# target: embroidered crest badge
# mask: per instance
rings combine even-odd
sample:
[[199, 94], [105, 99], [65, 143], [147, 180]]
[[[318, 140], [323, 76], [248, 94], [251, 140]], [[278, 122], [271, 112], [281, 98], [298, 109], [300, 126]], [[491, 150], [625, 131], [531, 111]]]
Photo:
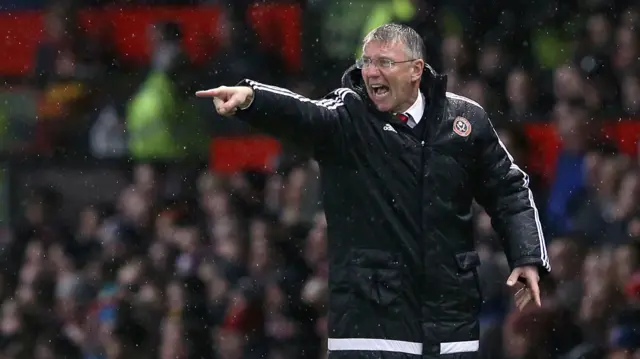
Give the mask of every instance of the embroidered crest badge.
[[467, 137], [471, 132], [471, 126], [470, 122], [465, 118], [459, 116], [454, 119], [453, 126], [453, 131], [460, 136], [465, 137]]

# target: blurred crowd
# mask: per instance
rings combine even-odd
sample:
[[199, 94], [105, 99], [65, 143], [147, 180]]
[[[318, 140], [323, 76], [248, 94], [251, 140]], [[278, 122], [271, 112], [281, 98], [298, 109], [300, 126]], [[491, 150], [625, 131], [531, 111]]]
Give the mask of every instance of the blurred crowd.
[[132, 169], [131, 182], [113, 203], [100, 203], [84, 208], [70, 226], [58, 213], [65, 202], [58, 192], [45, 187], [36, 189], [25, 204], [24, 223], [2, 233], [2, 304], [0, 348], [5, 358], [290, 358], [295, 357], [318, 358], [326, 331], [324, 325], [324, 305], [326, 301], [325, 220], [313, 196], [307, 194], [317, 181], [317, 168], [308, 163], [292, 163], [271, 176], [258, 173], [240, 174], [223, 180], [205, 171], [189, 185], [195, 194], [167, 201], [164, 194], [168, 185], [161, 168], [139, 164]]
[[[319, 175], [315, 161], [287, 150], [272, 173], [252, 171], [230, 175], [203, 170], [179, 180], [167, 175], [172, 163], [206, 158], [210, 136], [247, 133], [252, 130], [230, 119], [215, 118], [210, 104], [193, 100], [194, 89], [233, 83], [247, 76], [317, 98], [338, 85], [341, 73], [355, 58], [364, 32], [387, 21], [408, 23], [425, 36], [429, 62], [449, 77], [449, 90], [476, 100], [489, 111], [501, 139], [521, 167], [527, 170], [536, 146], [529, 143], [521, 125], [543, 121], [555, 127], [560, 139], [559, 155], [550, 173], [528, 172], [546, 234], [553, 274], [543, 280], [543, 307], [514, 311], [505, 283], [509, 270], [489, 217], [479, 206], [476, 210], [476, 241], [483, 265], [478, 270], [483, 292], [481, 357], [489, 359], [638, 359], [640, 352], [640, 158], [625, 155], [598, 131], [603, 119], [632, 118], [640, 114], [640, 8], [632, 1], [572, 0], [514, 1], [311, 0], [294, 2], [304, 9], [303, 68], [289, 69], [276, 49], [262, 46], [243, 16], [252, 1], [188, 1], [220, 5], [224, 11], [216, 26], [215, 56], [202, 64], [191, 63], [184, 49], [181, 25], [171, 22], [156, 23], [149, 31], [151, 58], [147, 67], [140, 69], [117, 58], [109, 41], [78, 30], [75, 14], [77, 4], [58, 2], [46, 9], [46, 34], [34, 60], [34, 75], [20, 80], [21, 88], [40, 95], [36, 113], [19, 101], [0, 108], [0, 146], [17, 165], [33, 154], [97, 162], [110, 158], [125, 161], [129, 179], [116, 196], [69, 211], [69, 194], [48, 183], [8, 191], [29, 194], [19, 199], [10, 224], [0, 222], [0, 358], [167, 359], [326, 358], [326, 222], [319, 199]], [[106, 1], [93, 1], [91, 5], [113, 5]]]

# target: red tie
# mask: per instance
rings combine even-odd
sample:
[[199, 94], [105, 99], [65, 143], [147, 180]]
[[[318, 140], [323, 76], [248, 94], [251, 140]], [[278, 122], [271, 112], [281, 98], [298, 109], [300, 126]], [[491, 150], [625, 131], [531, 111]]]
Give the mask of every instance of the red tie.
[[402, 113], [398, 113], [397, 115], [396, 113], [396, 117], [402, 121], [403, 123], [407, 123], [407, 122], [409, 118], [408, 116]]

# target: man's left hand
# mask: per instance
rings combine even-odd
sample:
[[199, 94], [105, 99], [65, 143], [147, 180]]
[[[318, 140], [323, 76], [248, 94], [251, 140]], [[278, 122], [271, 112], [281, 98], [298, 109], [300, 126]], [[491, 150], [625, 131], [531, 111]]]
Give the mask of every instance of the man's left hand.
[[540, 307], [541, 305], [539, 282], [538, 268], [535, 266], [529, 265], [515, 268], [511, 273], [507, 281], [507, 286], [514, 288], [520, 278], [524, 279], [525, 285], [515, 293], [516, 306], [521, 310], [533, 299], [537, 306]]

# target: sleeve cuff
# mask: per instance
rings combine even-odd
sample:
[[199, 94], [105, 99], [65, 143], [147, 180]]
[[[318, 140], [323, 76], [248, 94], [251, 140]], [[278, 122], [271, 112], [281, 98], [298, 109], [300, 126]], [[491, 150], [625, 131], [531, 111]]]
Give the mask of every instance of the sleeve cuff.
[[255, 99], [255, 90], [253, 90], [253, 94], [251, 98], [251, 100], [248, 105], [244, 106], [245, 107], [240, 106], [239, 109], [241, 110], [245, 110], [249, 108], [253, 103]]
[[511, 270], [512, 270], [518, 267], [527, 266], [534, 266], [538, 268], [538, 274], [541, 281], [548, 276], [550, 272], [550, 267], [545, 267], [541, 260], [538, 258], [530, 257], [526, 257], [522, 259], [515, 262], [511, 264]]

